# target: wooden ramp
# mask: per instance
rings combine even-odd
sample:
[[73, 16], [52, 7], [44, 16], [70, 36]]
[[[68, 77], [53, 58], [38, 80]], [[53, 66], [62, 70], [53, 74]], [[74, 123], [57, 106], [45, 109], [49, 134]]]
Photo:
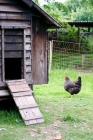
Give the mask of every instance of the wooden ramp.
[[34, 124], [43, 123], [44, 121], [43, 117], [38, 107], [37, 103], [36, 103], [34, 98], [32, 94], [34, 93], [32, 91], [26, 82], [26, 80], [24, 79], [20, 79], [22, 80], [16, 80], [6, 81], [6, 83], [14, 100], [16, 105], [17, 106], [20, 113], [25, 124], [28, 125]]

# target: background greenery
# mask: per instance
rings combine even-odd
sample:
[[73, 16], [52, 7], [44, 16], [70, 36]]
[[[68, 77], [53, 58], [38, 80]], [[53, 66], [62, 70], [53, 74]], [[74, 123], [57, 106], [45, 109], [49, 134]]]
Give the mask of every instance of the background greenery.
[[[92, 17], [93, 11], [93, 1], [91, 0], [65, 0], [65, 2], [57, 2], [57, 0], [47, 0], [47, 4], [43, 5], [41, 5], [42, 8], [52, 16], [58, 21], [62, 23], [62, 22], [67, 21], [67, 22], [70, 21], [93, 21], [93, 15]], [[32, 0], [35, 1], [39, 6], [40, 4], [39, 0]]]

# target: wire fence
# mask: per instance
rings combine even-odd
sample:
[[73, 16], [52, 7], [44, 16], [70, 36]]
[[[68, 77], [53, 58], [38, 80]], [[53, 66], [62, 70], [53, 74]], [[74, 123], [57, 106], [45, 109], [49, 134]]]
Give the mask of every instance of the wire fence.
[[82, 70], [87, 70], [92, 72], [93, 68], [93, 52], [92, 48], [90, 51], [89, 46], [86, 45], [88, 44], [83, 44], [71, 42], [67, 42], [55, 40], [51, 40], [53, 41], [49, 41], [48, 46], [49, 50], [48, 48], [49, 56], [49, 72], [52, 69], [63, 69], [68, 68]]

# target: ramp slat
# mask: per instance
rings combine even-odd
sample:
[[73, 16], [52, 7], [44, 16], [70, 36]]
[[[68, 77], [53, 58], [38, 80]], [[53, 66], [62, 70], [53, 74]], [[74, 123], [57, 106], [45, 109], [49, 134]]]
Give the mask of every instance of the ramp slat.
[[6, 83], [10, 91], [10, 93], [12, 96], [16, 104], [16, 106], [17, 106], [23, 120], [26, 125], [28, 125], [42, 123], [44, 122], [43, 116], [40, 111], [36, 102], [34, 99], [34, 97], [32, 95], [33, 91], [30, 88], [26, 82], [26, 80], [24, 79], [20, 79], [22, 80], [15, 80], [7, 81]]
[[39, 106], [36, 104], [30, 104], [28, 105], [23, 105], [17, 106], [20, 110], [23, 109], [30, 108], [34, 108]]
[[13, 97], [18, 97], [27, 96], [31, 96], [32, 94], [32, 92], [30, 91], [26, 92], [16, 92], [12, 93]]
[[9, 88], [11, 92], [17, 92], [30, 91], [29, 86], [25, 84], [22, 84], [21, 87], [18, 83], [18, 85], [10, 85]]

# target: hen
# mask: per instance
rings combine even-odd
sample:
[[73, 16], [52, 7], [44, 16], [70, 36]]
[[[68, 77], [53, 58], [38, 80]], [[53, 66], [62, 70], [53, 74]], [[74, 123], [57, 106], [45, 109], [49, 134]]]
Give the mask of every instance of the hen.
[[65, 77], [64, 88], [64, 89], [72, 95], [77, 94], [80, 92], [82, 84], [81, 83], [81, 77], [79, 76], [77, 80], [73, 82], [71, 81], [70, 80], [68, 77]]

